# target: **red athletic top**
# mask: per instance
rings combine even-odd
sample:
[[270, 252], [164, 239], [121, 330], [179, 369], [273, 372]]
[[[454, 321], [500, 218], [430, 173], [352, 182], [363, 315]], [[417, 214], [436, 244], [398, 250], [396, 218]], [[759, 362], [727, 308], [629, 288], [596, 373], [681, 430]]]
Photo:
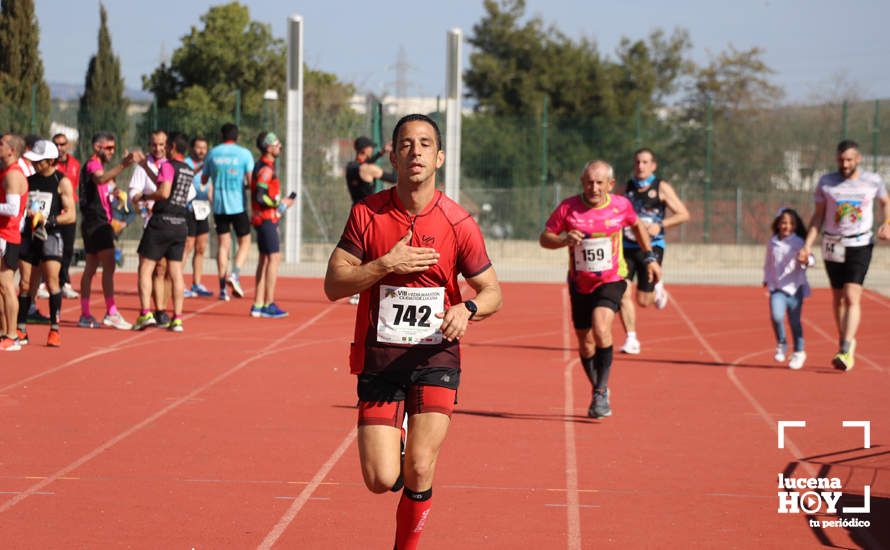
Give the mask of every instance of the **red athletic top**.
[[[281, 216], [277, 207], [280, 200], [280, 182], [275, 172], [275, 165], [274, 160], [269, 160], [262, 156], [256, 161], [250, 185], [252, 216], [251, 221], [253, 226], [260, 226], [266, 220], [277, 223]], [[275, 205], [264, 204], [259, 201], [258, 186], [265, 186], [265, 194]]]
[[[20, 198], [20, 205], [18, 215], [14, 217], [6, 216], [0, 216], [0, 238], [12, 244], [20, 244], [23, 216], [28, 204], [28, 190], [26, 184], [25, 189]], [[2, 183], [9, 171], [19, 171], [24, 176], [21, 166], [16, 163], [6, 168], [0, 175], [0, 202], [6, 202], [6, 192], [2, 185]]]
[[66, 176], [71, 182], [73, 189], [73, 195], [74, 203], [77, 204], [78, 200], [78, 188], [81, 168], [81, 164], [76, 158], [69, 154], [68, 154], [66, 162], [57, 161], [56, 168]]
[[437, 367], [460, 367], [459, 341], [442, 341], [434, 344], [397, 344], [378, 341], [378, 324], [380, 320], [381, 286], [420, 288], [444, 288], [444, 309], [462, 301], [457, 277], [460, 272], [466, 279], [479, 275], [491, 266], [480, 229], [473, 218], [458, 204], [437, 190], [430, 204], [417, 216], [410, 216], [399, 199], [394, 187], [367, 197], [353, 207], [338, 246], [366, 263], [385, 255], [413, 227], [411, 246], [435, 248], [440, 254], [438, 262], [425, 271], [406, 275], [390, 274], [362, 293], [356, 316], [354, 341], [350, 351], [350, 367], [352, 373]]

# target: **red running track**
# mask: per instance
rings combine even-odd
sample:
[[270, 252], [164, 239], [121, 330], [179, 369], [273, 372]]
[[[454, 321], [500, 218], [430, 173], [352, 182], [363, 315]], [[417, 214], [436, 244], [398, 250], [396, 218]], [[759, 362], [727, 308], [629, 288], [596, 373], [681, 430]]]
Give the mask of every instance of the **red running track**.
[[[617, 355], [611, 382], [614, 416], [598, 422], [585, 417], [591, 391], [577, 364], [562, 284], [504, 284], [505, 306], [493, 319], [472, 325], [464, 344], [464, 375], [453, 425], [439, 462], [432, 514], [422, 541], [422, 548], [756, 548], [889, 547], [890, 488], [890, 346], [890, 299], [866, 293], [856, 369], [844, 375], [826, 366], [835, 346], [828, 291], [817, 290], [804, 309], [809, 364], [797, 373], [772, 362], [773, 339], [762, 289], [674, 285], [667, 310], [639, 312], [640, 356]], [[6, 548], [392, 548], [396, 495], [373, 496], [363, 488], [354, 441], [354, 381], [344, 366], [355, 307], [324, 300], [319, 279], [281, 279], [279, 304], [292, 314], [285, 320], [250, 319], [248, 301], [189, 300], [184, 335], [152, 329], [142, 333], [63, 327], [63, 348], [44, 348], [46, 327], [31, 327], [32, 344], [22, 352], [3, 354], [0, 371], [0, 546]], [[836, 517], [777, 513], [777, 477], [782, 471], [793, 477], [829, 476], [843, 479], [846, 506], [862, 505], [862, 485], [871, 484], [870, 529], [810, 528], [809, 521]], [[807, 428], [787, 430], [785, 449], [777, 449], [777, 420], [807, 420]], [[841, 427], [842, 420], [871, 420], [871, 448], [863, 449], [862, 429]], [[126, 318], [135, 318], [135, 295], [120, 298]], [[65, 319], [77, 318], [76, 302], [66, 301]], [[132, 289], [133, 275], [122, 275], [118, 286]], [[616, 347], [624, 340], [616, 323]]]

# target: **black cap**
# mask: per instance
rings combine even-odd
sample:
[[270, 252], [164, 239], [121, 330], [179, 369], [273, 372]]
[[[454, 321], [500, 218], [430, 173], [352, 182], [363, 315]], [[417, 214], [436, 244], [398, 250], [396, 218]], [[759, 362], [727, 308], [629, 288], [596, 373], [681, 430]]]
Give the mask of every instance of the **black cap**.
[[378, 145], [369, 138], [365, 136], [360, 136], [355, 140], [354, 145], [355, 151], [358, 152], [367, 147], [375, 147]]

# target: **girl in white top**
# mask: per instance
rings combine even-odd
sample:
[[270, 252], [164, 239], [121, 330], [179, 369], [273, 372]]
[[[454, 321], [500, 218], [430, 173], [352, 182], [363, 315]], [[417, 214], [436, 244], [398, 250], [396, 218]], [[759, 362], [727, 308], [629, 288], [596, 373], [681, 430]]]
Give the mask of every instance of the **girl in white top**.
[[787, 314], [793, 338], [794, 350], [788, 365], [792, 370], [803, 368], [806, 358], [801, 320], [803, 301], [810, 293], [806, 275], [806, 268], [815, 264], [815, 259], [811, 254], [806, 265], [802, 265], [797, 258], [798, 253], [804, 245], [806, 230], [800, 217], [796, 211], [790, 208], [782, 208], [772, 223], [773, 235], [767, 246], [764, 268], [763, 285], [769, 290], [771, 319], [777, 342], [774, 359], [778, 362], [784, 362], [788, 348], [784, 324]]

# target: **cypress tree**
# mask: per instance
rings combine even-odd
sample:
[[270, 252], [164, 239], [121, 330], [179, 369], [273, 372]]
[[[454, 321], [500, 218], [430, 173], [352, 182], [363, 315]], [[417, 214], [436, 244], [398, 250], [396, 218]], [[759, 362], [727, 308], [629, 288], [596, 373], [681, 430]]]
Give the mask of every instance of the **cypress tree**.
[[50, 96], [49, 89], [44, 79], [44, 70], [39, 51], [39, 28], [36, 18], [33, 0], [3, 0], [0, 4], [0, 101], [2, 105], [0, 112], [0, 127], [21, 133], [45, 133], [48, 129], [50, 109]]
[[92, 154], [90, 142], [91, 136], [98, 131], [111, 131], [116, 135], [119, 144], [124, 144], [128, 125], [126, 113], [128, 102], [124, 96], [124, 84], [121, 75], [119, 58], [113, 53], [110, 34], [107, 27], [107, 13], [104, 5], [100, 3], [100, 26], [98, 36], [98, 51], [90, 60], [86, 74], [84, 94], [81, 96], [78, 113], [79, 149], [85, 159]]

